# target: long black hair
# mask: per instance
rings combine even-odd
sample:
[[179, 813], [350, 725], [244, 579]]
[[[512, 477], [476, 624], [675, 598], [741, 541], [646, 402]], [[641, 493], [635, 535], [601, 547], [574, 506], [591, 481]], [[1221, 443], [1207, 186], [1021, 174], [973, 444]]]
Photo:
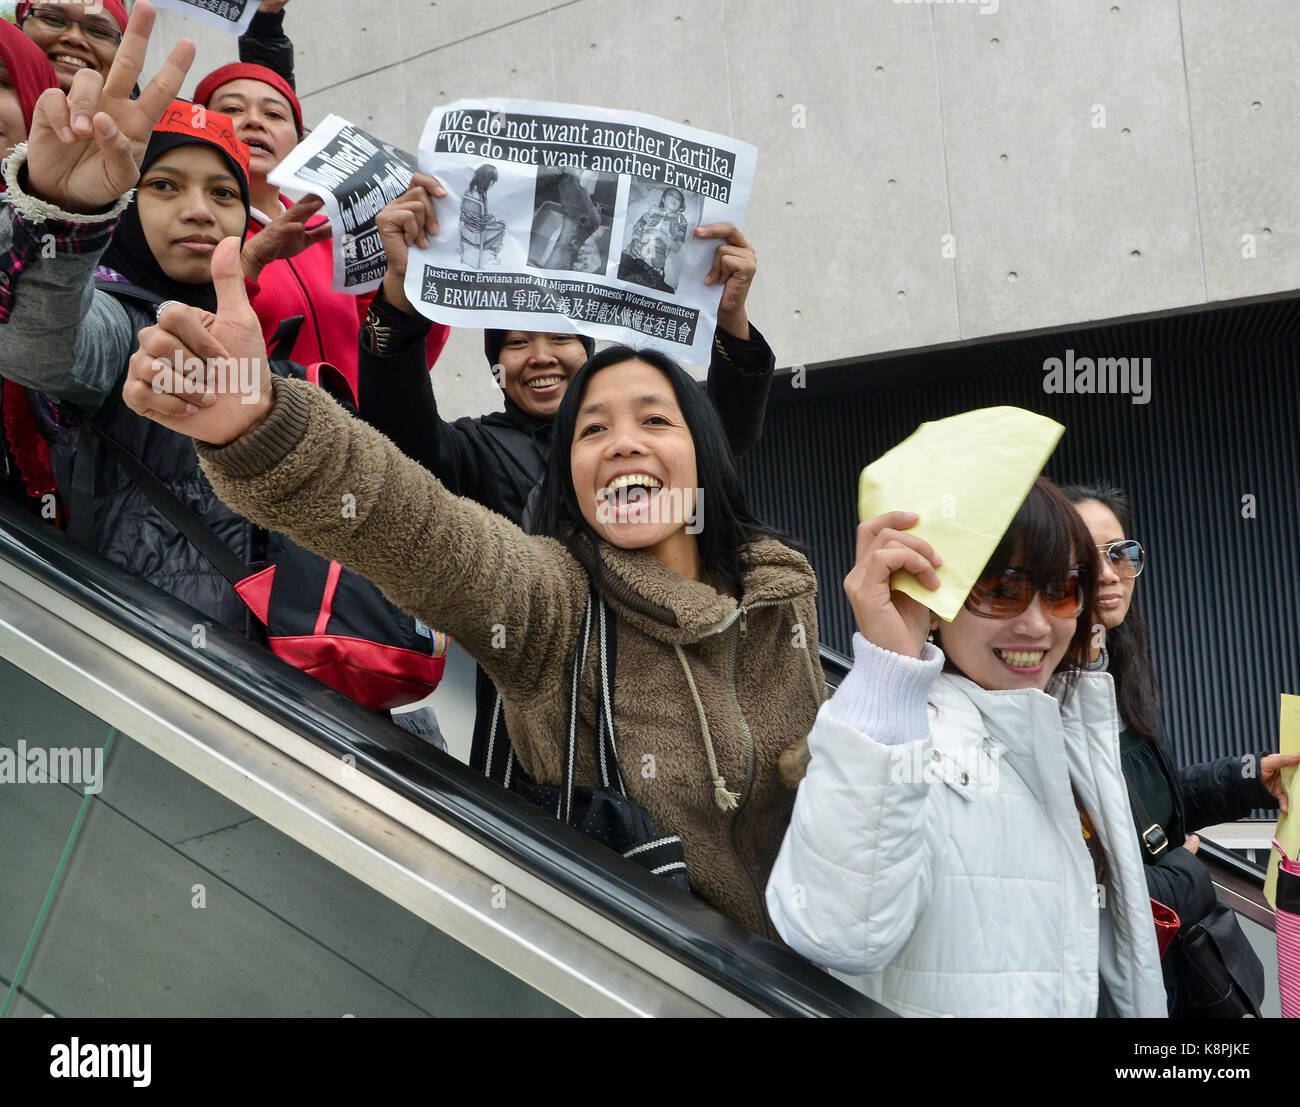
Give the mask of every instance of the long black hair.
[[[1161, 697], [1154, 666], [1150, 658], [1146, 624], [1138, 606], [1135, 590], [1126, 618], [1120, 625], [1106, 632], [1106, 646], [1109, 656], [1109, 670], [1115, 682], [1118, 705], [1125, 720], [1140, 734], [1157, 736], [1160, 718]], [[1062, 491], [1075, 504], [1092, 501], [1102, 504], [1114, 514], [1127, 538], [1133, 537], [1131, 502], [1125, 491], [1105, 482], [1067, 484]]]
[[630, 361], [640, 361], [661, 371], [669, 379], [694, 444], [697, 474], [703, 497], [699, 508], [708, 518], [696, 537], [703, 566], [716, 585], [738, 590], [747, 566], [747, 549], [752, 540], [766, 535], [800, 549], [790, 537], [760, 521], [748, 507], [721, 421], [705, 390], [671, 358], [655, 350], [616, 345], [594, 354], [571, 379], [554, 419], [548, 466], [539, 491], [534, 532], [559, 539], [588, 567], [598, 564], [598, 537], [582, 513], [572, 480], [571, 447], [579, 409], [591, 377], [599, 371]]

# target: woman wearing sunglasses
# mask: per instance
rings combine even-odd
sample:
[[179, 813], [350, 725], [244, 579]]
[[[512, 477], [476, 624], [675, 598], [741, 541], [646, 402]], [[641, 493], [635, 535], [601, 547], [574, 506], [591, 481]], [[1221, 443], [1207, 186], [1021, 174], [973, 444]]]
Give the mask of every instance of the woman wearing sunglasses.
[[1120, 765], [1111, 682], [1105, 674], [1077, 671], [1087, 654], [1097, 563], [1093, 539], [1076, 510], [1050, 481], [1039, 477], [954, 621], [942, 624], [925, 606], [890, 587], [891, 574], [904, 569], [937, 589], [937, 553], [909, 531], [917, 516], [894, 512], [859, 527], [857, 561], [844, 583], [858, 624], [853, 669], [819, 714], [808, 741], [811, 757], [767, 891], [768, 912], [785, 941], [817, 963], [863, 978], [861, 988], [902, 1015], [1054, 1017], [1164, 1016], [1165, 1004], [1155, 933]]
[[[1176, 769], [1170, 748], [1160, 737], [1160, 692], [1148, 650], [1145, 621], [1134, 603], [1134, 586], [1146, 563], [1142, 545], [1131, 537], [1131, 506], [1124, 491], [1102, 484], [1070, 485], [1063, 490], [1087, 523], [1102, 559], [1095, 608], [1104, 633], [1089, 640], [1089, 669], [1109, 671], [1114, 679], [1119, 712], [1121, 765], [1132, 796], [1135, 823], [1150, 896], [1177, 912], [1183, 932], [1207, 916], [1217, 900], [1208, 872], [1196, 857], [1200, 838], [1189, 830], [1244, 818], [1255, 808], [1274, 809], [1287, 803], [1280, 770], [1300, 759], [1296, 755], [1232, 756]], [[1171, 1015], [1188, 1014], [1180, 1005], [1181, 946], [1172, 944], [1162, 961]]]

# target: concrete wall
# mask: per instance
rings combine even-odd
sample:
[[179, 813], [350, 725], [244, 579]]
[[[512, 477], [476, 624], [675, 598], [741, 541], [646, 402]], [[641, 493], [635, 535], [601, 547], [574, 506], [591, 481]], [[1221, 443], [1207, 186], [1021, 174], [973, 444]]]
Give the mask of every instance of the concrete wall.
[[[784, 365], [816, 363], [1288, 290], [1300, 286], [1299, 148], [1291, 133], [1300, 108], [1294, 0], [986, 0], [985, 4], [872, 0], [678, 0], [655, 4], [620, 0], [293, 0], [286, 20], [298, 52], [298, 82], [309, 124], [332, 110], [414, 150], [430, 108], [461, 97], [532, 97], [640, 110], [745, 138], [760, 148], [758, 178], [745, 227], [761, 256], [750, 308]], [[434, 376], [448, 413], [478, 412], [499, 405], [474, 332], [457, 335]], [[163, 15], [161, 40], [187, 33], [201, 44], [195, 76], [234, 56], [235, 42], [184, 18]]]

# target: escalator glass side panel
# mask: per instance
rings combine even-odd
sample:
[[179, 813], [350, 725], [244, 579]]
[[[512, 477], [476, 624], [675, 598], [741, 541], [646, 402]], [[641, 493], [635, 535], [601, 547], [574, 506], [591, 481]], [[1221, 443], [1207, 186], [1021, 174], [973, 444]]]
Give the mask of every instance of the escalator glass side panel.
[[[300, 844], [6, 662], [0, 662], [0, 766], [12, 766], [22, 754], [22, 778], [0, 782], [0, 986], [10, 1016], [117, 1017], [565, 1016], [568, 1010]], [[84, 767], [100, 767], [100, 774], [87, 781]]]

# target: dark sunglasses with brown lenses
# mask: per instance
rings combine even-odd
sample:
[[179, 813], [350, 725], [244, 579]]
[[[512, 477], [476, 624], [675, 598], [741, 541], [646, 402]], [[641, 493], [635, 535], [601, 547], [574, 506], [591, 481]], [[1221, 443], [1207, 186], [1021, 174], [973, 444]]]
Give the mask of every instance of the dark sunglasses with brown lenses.
[[1016, 567], [1009, 568], [1001, 574], [982, 578], [973, 587], [964, 604], [966, 610], [983, 617], [1001, 619], [1017, 617], [1027, 610], [1036, 594], [1040, 593], [1046, 613], [1056, 618], [1075, 618], [1083, 612], [1086, 594], [1087, 570], [1084, 566], [1073, 566], [1064, 577], [1047, 580], [1039, 579]]

